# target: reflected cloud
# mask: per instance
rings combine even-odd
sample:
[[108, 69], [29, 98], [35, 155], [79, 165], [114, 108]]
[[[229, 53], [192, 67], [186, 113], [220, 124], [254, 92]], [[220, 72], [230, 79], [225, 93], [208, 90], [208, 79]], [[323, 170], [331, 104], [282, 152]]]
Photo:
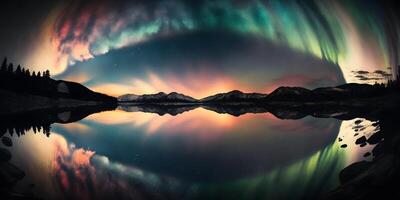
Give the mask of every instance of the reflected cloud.
[[[69, 143], [65, 138], [54, 133], [58, 138], [52, 142], [54, 149], [53, 156], [50, 160], [51, 162], [50, 175], [56, 187], [56, 190], [59, 191], [58, 198], [73, 199], [106, 199], [118, 197], [125, 199], [147, 199], [151, 196], [155, 197], [160, 195], [170, 196], [176, 190], [171, 190], [168, 185], [178, 183], [176, 179], [161, 176], [148, 172], [142, 170], [133, 166], [126, 166], [122, 164], [110, 161], [106, 156], [98, 155], [93, 151], [81, 148], [77, 148], [73, 143]], [[181, 187], [185, 187], [183, 184]]]
[[61, 127], [67, 130], [72, 133], [85, 134], [91, 131], [91, 129], [88, 125], [77, 122], [76, 123], [60, 124], [58, 125]]

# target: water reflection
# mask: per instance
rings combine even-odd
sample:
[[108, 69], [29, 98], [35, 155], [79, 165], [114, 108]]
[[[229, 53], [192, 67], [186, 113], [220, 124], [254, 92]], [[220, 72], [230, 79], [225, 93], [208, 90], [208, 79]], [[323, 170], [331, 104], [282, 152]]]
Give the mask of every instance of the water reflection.
[[[358, 118], [342, 122], [332, 118], [314, 118], [309, 116], [296, 120], [283, 120], [263, 111], [238, 115], [222, 114], [203, 108], [197, 108], [174, 115], [158, 112], [154, 113], [133, 107], [129, 109], [126, 108], [92, 114], [83, 119], [70, 123], [65, 123], [71, 116], [58, 117], [63, 123], [52, 124], [51, 134], [47, 137], [43, 135], [35, 135], [32, 128], [22, 137], [12, 136], [13, 145], [10, 149], [13, 156], [10, 161], [25, 171], [26, 176], [16, 187], [21, 187], [36, 184], [29, 192], [41, 198], [92, 199], [106, 198], [137, 199], [262, 199], [270, 198], [289, 199], [314, 198], [333, 189], [339, 184], [338, 177], [339, 171], [353, 162], [364, 159], [363, 155], [371, 149], [374, 145], [367, 145], [360, 150], [359, 146], [351, 146], [357, 138], [354, 134], [367, 136], [377, 130], [373, 121]], [[347, 148], [340, 148], [344, 144], [348, 144]]]
[[134, 165], [147, 170], [190, 181], [223, 181], [255, 175], [280, 165], [288, 164], [311, 154], [331, 143], [335, 140], [339, 128], [340, 122], [334, 119], [317, 119], [309, 117], [298, 120], [279, 120], [269, 113], [255, 114], [248, 114], [237, 117], [225, 114], [220, 114], [200, 108], [184, 113], [177, 116], [161, 116], [151, 113], [114, 111], [95, 114], [81, 121], [83, 125], [90, 126], [92, 131], [79, 135], [72, 133], [62, 125], [55, 125], [53, 130], [61, 134], [77, 146], [88, 148], [102, 155], [107, 155], [109, 159], [128, 165]]

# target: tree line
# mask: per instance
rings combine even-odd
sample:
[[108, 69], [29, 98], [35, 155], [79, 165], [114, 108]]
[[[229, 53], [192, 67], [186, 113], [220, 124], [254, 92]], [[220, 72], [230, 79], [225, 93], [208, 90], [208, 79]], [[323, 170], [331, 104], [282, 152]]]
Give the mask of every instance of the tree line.
[[50, 78], [50, 71], [48, 70], [44, 71], [41, 73], [40, 71], [36, 73], [37, 72], [33, 71], [32, 74], [29, 69], [26, 69], [18, 65], [16, 69], [14, 71], [14, 67], [13, 63], [7, 63], [7, 58], [4, 58], [0, 70], [0, 74], [3, 75], [13, 75], [21, 77], [25, 77], [38, 78], [42, 77], [43, 78]]
[[5, 57], [0, 68], [0, 89], [4, 89], [10, 91], [18, 93], [24, 93], [50, 97], [54, 97], [56, 93], [55, 89], [57, 85], [56, 81], [50, 77], [50, 70], [40, 71], [32, 71], [32, 73], [29, 69], [19, 66], [15, 67], [13, 63], [8, 63]]
[[[99, 101], [103, 102], [116, 103], [116, 98], [112, 97], [102, 94], [94, 92], [82, 85], [78, 83], [71, 82], [59, 80], [55, 80], [50, 77], [50, 71], [48, 70], [35, 72], [25, 68], [18, 65], [15, 69], [13, 63], [8, 63], [6, 57], [1, 64], [0, 71], [0, 89], [2, 89], [16, 93], [21, 94], [21, 93], [30, 94], [46, 97], [54, 99], [61, 98], [65, 98], [83, 100]], [[61, 90], [64, 88], [68, 89], [65, 91]]]

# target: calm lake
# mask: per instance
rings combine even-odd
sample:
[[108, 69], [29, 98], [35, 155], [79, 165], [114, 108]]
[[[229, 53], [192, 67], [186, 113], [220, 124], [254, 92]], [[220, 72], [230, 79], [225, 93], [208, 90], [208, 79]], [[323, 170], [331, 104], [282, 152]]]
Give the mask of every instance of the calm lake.
[[[358, 118], [343, 121], [332, 118], [316, 118], [309, 116], [299, 119], [280, 119], [270, 113], [249, 113], [238, 116], [222, 114], [200, 107], [175, 115], [144, 112], [134, 107], [130, 109], [123, 109], [94, 113], [79, 121], [71, 123], [55, 123], [51, 125], [51, 133], [48, 137], [39, 130], [31, 129], [21, 136], [5, 134], [12, 139], [13, 145], [8, 148], [12, 154], [11, 162], [24, 171], [26, 175], [16, 186], [20, 190], [28, 191], [38, 198], [47, 199], [105, 199], [109, 198], [120, 199], [312, 199], [335, 189], [339, 184], [339, 171], [356, 161], [373, 159], [371, 155], [364, 155], [372, 150], [373, 145], [359, 146], [355, 144], [355, 140], [363, 135], [367, 137], [380, 129], [376, 122]], [[70, 113], [66, 112], [57, 115], [60, 120], [68, 121]]]

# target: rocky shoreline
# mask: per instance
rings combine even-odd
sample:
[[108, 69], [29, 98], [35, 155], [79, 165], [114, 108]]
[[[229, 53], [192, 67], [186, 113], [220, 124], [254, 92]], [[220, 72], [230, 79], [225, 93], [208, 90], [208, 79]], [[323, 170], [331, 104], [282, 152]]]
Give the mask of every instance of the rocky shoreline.
[[331, 200], [336, 199], [352, 200], [371, 199], [400, 199], [400, 136], [398, 126], [400, 121], [397, 116], [400, 109], [397, 107], [380, 113], [378, 117], [380, 130], [368, 138], [361, 138], [356, 141], [356, 144], [361, 145], [365, 143], [376, 145], [372, 151], [373, 161], [362, 161], [354, 163], [340, 171], [339, 177], [341, 184], [337, 189], [325, 195], [321, 199]]
[[25, 177], [25, 173], [23, 171], [13, 164], [10, 161], [12, 157], [11, 152], [7, 148], [12, 147], [12, 140], [6, 136], [1, 136], [2, 144], [6, 148], [0, 147], [0, 197], [3, 199], [31, 199], [31, 196], [23, 194], [23, 192], [15, 191], [14, 188], [19, 181]]
[[60, 108], [70, 108], [82, 106], [88, 106], [103, 105], [103, 102], [95, 101], [87, 101], [72, 99], [64, 98], [60, 98], [54, 99], [35, 95], [27, 94], [20, 94], [4, 90], [0, 90], [0, 96], [2, 96], [1, 101], [0, 111], [0, 115], [13, 114], [32, 111], [37, 110]]

